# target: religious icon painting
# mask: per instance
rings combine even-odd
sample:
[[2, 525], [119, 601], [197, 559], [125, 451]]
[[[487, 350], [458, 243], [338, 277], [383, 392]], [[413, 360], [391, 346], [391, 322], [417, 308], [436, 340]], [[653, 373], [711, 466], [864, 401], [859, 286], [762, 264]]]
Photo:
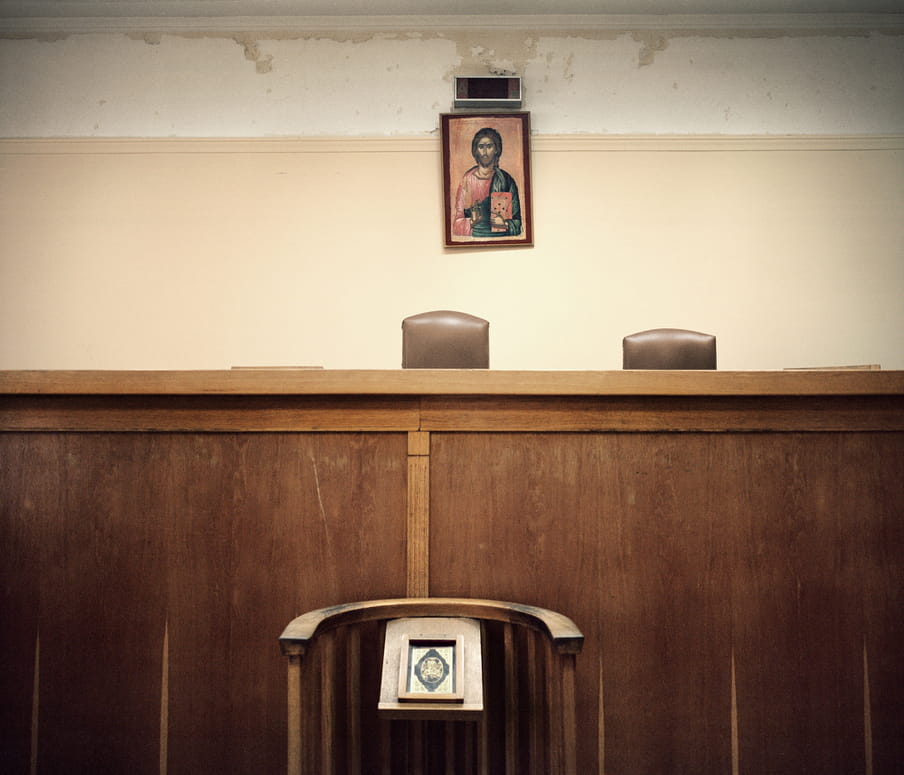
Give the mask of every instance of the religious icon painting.
[[429, 701], [461, 702], [464, 696], [463, 687], [463, 640], [461, 636], [450, 638], [426, 639], [410, 638], [406, 636], [403, 640], [399, 678], [399, 700], [404, 701]]
[[445, 247], [488, 246], [528, 246], [533, 244], [530, 162], [530, 125], [529, 112], [440, 114], [442, 152]]

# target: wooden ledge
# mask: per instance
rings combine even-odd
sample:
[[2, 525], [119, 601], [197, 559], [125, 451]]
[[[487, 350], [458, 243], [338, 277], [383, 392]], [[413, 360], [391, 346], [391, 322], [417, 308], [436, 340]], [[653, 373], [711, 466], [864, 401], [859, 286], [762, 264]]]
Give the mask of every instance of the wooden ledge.
[[515, 371], [485, 370], [398, 370], [240, 369], [224, 371], [0, 371], [0, 395], [344, 395], [373, 396], [384, 395], [435, 396], [439, 395], [530, 396], [632, 396], [904, 395], [904, 371]]

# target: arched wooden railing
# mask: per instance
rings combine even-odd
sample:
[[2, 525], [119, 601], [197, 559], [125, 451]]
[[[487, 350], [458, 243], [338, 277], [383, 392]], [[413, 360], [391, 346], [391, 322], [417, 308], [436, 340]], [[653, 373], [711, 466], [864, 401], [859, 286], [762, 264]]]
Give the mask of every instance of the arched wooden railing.
[[[550, 610], [515, 603], [465, 598], [400, 598], [343, 604], [309, 612], [289, 622], [279, 641], [288, 663], [288, 775], [334, 775], [446, 773], [457, 775], [576, 775], [575, 660], [583, 645], [583, 635], [568, 617]], [[377, 701], [383, 650], [383, 625], [387, 620], [414, 617], [461, 617], [480, 621], [483, 631], [484, 696], [485, 710], [479, 721], [391, 721], [378, 719]]]

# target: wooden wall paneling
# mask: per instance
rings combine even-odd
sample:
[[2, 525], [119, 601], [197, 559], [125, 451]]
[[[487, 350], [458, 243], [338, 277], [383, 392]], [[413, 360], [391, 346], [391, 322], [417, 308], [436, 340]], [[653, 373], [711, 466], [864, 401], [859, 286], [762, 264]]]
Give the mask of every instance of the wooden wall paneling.
[[721, 504], [709, 487], [713, 469], [720, 463], [724, 436], [705, 434], [627, 434], [596, 436], [595, 453], [603, 463], [594, 485], [602, 492], [600, 512], [580, 517], [600, 520], [600, 584], [596, 602], [600, 607], [603, 680], [605, 684], [605, 772], [653, 772], [730, 772], [730, 620], [727, 594], [726, 540]]
[[434, 434], [431, 476], [431, 583], [435, 594], [460, 594], [530, 602], [566, 612], [586, 634], [585, 648], [577, 662], [578, 772], [600, 771], [599, 666], [602, 662], [606, 683], [606, 771], [707, 771], [729, 766], [730, 622], [725, 591], [724, 540], [704, 484], [706, 465], [719, 456], [702, 434], [691, 449], [684, 448], [687, 436], [582, 434]]
[[[5, 761], [39, 771], [218, 772], [281, 771], [286, 764], [285, 665], [274, 638], [292, 616], [327, 604], [412, 593], [509, 599], [559, 610], [572, 617], [587, 637], [576, 671], [578, 772], [780, 772], [873, 773], [902, 771], [904, 648], [904, 440], [898, 375], [833, 391], [838, 376], [801, 376], [807, 395], [784, 394], [785, 375], [765, 375], [764, 395], [748, 389], [757, 375], [717, 375], [678, 395], [592, 395], [593, 385], [642, 378], [619, 374], [575, 378], [583, 387], [575, 395], [505, 395], [506, 375], [461, 376], [470, 398], [430, 388], [426, 396], [266, 395], [3, 396], [0, 443], [0, 648], [5, 693], [0, 708]], [[365, 633], [361, 649], [361, 730], [363, 763], [415, 765], [403, 727], [373, 720], [366, 695], [378, 685], [380, 656]], [[477, 770], [492, 763], [480, 742], [489, 725], [455, 741]], [[544, 755], [521, 724], [518, 746], [533, 767]], [[301, 711], [305, 735], [321, 740], [317, 708]], [[430, 738], [444, 754], [450, 747], [445, 727]], [[335, 699], [343, 714], [355, 712], [342, 690]], [[475, 381], [504, 381], [484, 396]], [[654, 374], [642, 384], [659, 391]]]
[[110, 433], [4, 434], [0, 439], [2, 459], [3, 536], [14, 553], [3, 554], [3, 662], [15, 671], [7, 674], [3, 710], [16, 741], [7, 747], [13, 760], [27, 765], [31, 757], [31, 697], [36, 637], [42, 637], [36, 757], [38, 772], [281, 771], [285, 766], [285, 667], [275, 639], [287, 621], [302, 611], [348, 600], [405, 594], [406, 434], [154, 434]]
[[142, 476], [146, 466], [167, 466], [149, 436], [125, 435], [112, 438], [103, 434], [40, 434], [28, 436], [27, 446], [43, 449], [45, 467], [29, 469], [38, 484], [52, 494], [43, 513], [29, 512], [28, 500], [16, 499], [16, 508], [23, 508], [39, 537], [39, 552], [34, 559], [40, 571], [39, 632], [41, 639], [40, 680], [36, 754], [37, 772], [159, 772], [161, 689], [166, 596], [164, 536], [155, 503], [159, 495], [155, 483]]
[[[59, 510], [60, 492], [47, 481], [55, 478], [56, 468], [53, 463], [58, 442], [25, 434], [0, 434], [0, 574], [0, 749], [4, 765], [10, 772], [28, 773], [31, 766], [34, 722], [40, 723], [40, 703], [33, 703], [36, 679], [40, 681], [38, 654], [40, 606], [41, 552], [42, 530]], [[44, 647], [52, 649], [53, 644], [49, 643]]]
[[840, 443], [846, 472], [855, 471], [855, 476], [846, 473], [840, 477], [839, 486], [848, 505], [847, 536], [860, 536], [863, 545], [862, 590], [864, 605], [864, 700], [869, 703], [864, 709], [865, 725], [869, 724], [864, 753], [868, 775], [883, 773], [904, 773], [904, 618], [904, 434], [847, 434]]
[[[285, 712], [285, 674], [275, 637], [292, 617], [307, 610], [351, 600], [402, 595], [405, 587], [405, 434], [204, 434], [187, 437], [179, 461], [186, 483], [180, 505], [172, 515], [170, 545], [172, 567], [169, 602], [171, 657], [171, 762], [178, 771], [278, 771], [284, 768]], [[221, 692], [210, 692], [209, 686], [224, 686]]]
[[[298, 544], [289, 534], [289, 513], [303, 507], [295, 487], [282, 488], [285, 468], [296, 454], [274, 448], [277, 437], [194, 434], [161, 436], [177, 469], [171, 497], [164, 502], [168, 544], [168, 608], [170, 655], [170, 767], [175, 771], [236, 771], [252, 764], [274, 767], [280, 760], [268, 758], [263, 744], [271, 734], [261, 728], [269, 719], [275, 730], [282, 730], [276, 711], [264, 705], [267, 696], [281, 706], [277, 681], [267, 676], [267, 629], [278, 630], [279, 613], [287, 604], [277, 577], [280, 569], [290, 570], [295, 564], [289, 560]], [[281, 502], [282, 509], [267, 508]], [[287, 543], [276, 540], [280, 533]]]
[[[599, 567], [597, 562], [599, 489], [583, 483], [599, 480], [598, 457], [586, 453], [581, 436], [566, 434], [527, 434], [431, 433], [431, 495], [430, 574], [431, 594], [498, 599], [537, 605], [560, 611], [574, 620], [585, 636], [585, 647], [578, 661], [578, 718], [595, 729], [597, 716], [596, 669], [600, 636], [596, 626]], [[579, 732], [579, 772], [594, 772], [596, 767], [596, 739], [582, 726]]]
[[[578, 663], [579, 768], [590, 773], [587, 742], [600, 728], [587, 687], [605, 698], [605, 739], [598, 741], [607, 771], [781, 771], [860, 772], [865, 767], [866, 717], [871, 724], [874, 770], [901, 760], [901, 598], [902, 437], [900, 433], [648, 434], [434, 434], [431, 476], [431, 582], [434, 592], [524, 600], [568, 612], [589, 637]], [[588, 673], [596, 639], [602, 644], [602, 679]], [[584, 572], [595, 565], [598, 582], [589, 587]], [[864, 636], [870, 684], [864, 687]], [[862, 706], [868, 689], [871, 707]]]
[[871, 516], [863, 511], [864, 496], [877, 479], [885, 481], [889, 471], [878, 457], [850, 457], [841, 434], [785, 434], [736, 437], [735, 446], [723, 459], [726, 493], [734, 495], [731, 593], [739, 727], [739, 762], [741, 771], [776, 772], [865, 773], [863, 688], [864, 572], [869, 561], [863, 550], [862, 530], [870, 531]]

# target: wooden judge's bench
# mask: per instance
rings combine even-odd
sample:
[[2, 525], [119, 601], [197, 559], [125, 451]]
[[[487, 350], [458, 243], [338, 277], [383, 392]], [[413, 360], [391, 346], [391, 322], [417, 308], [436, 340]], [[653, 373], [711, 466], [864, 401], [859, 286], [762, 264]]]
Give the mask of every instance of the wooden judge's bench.
[[557, 611], [571, 618], [585, 637], [576, 665], [578, 773], [900, 773], [904, 742], [904, 371], [582, 372], [237, 370], [220, 372], [1, 372], [0, 379], [0, 751], [6, 772], [279, 773], [286, 767], [286, 668], [277, 639], [292, 617], [320, 607], [370, 599], [431, 596], [516, 601]]

